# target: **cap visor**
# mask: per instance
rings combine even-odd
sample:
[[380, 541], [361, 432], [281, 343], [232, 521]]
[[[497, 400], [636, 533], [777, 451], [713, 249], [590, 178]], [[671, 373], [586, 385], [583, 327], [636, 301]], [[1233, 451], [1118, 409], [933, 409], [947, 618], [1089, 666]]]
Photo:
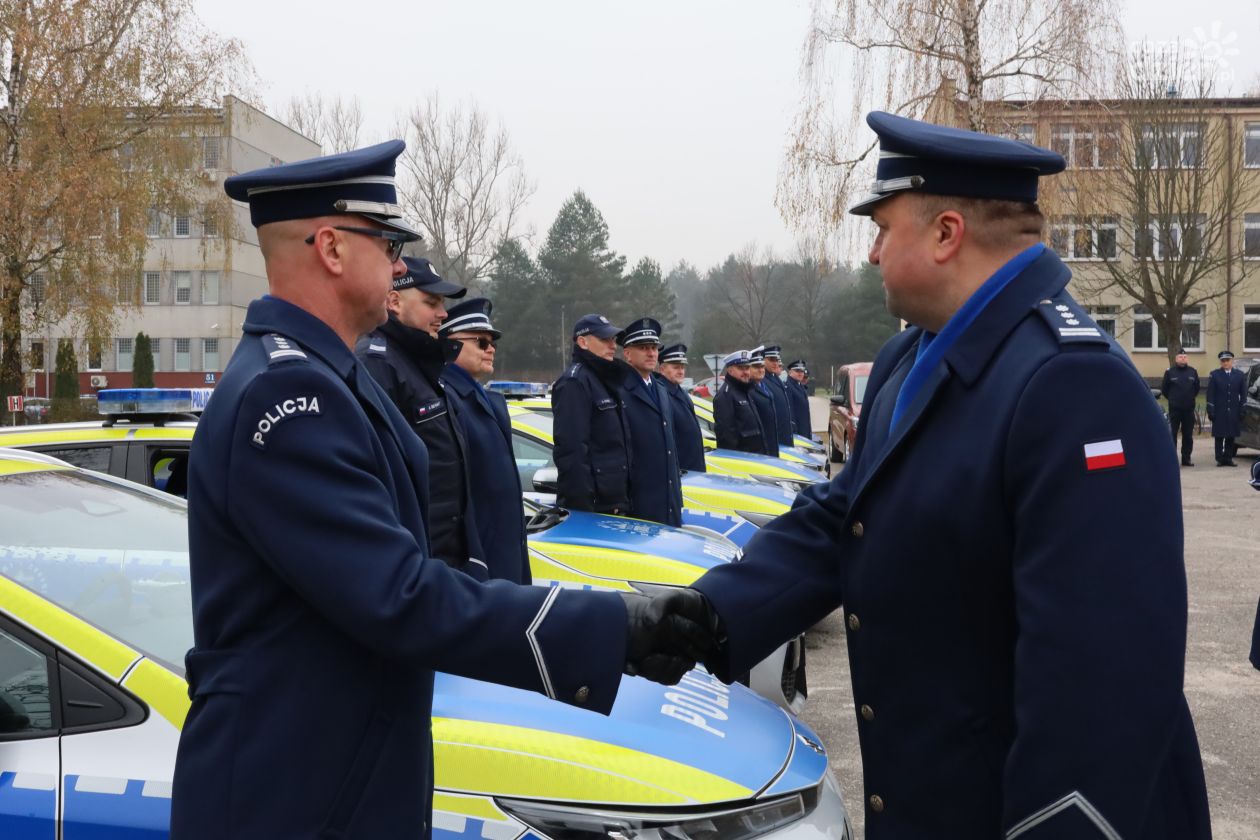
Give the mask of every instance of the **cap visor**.
[[606, 325], [600, 325], [592, 329], [589, 334], [601, 339], [606, 339], [618, 335], [622, 330], [610, 324]]
[[388, 217], [376, 214], [366, 213], [361, 214], [356, 214], [377, 222], [389, 229], [410, 235], [408, 241], [417, 241], [423, 239], [422, 234], [411, 227], [402, 219], [397, 217]]
[[870, 216], [875, 205], [887, 198], [897, 194], [894, 192], [887, 192], [883, 193], [869, 193], [858, 202], [850, 207], [847, 212], [852, 215], [863, 216]]
[[431, 294], [439, 295], [447, 298], [454, 299], [463, 298], [467, 293], [467, 288], [458, 284], [446, 280], [442, 280], [437, 283], [417, 286], [421, 290]]

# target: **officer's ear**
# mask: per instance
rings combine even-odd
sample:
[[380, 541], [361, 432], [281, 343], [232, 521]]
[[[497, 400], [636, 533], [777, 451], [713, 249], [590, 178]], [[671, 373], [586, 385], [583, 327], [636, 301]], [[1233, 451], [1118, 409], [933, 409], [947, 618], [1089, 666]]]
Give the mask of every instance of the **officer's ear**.
[[401, 294], [396, 290], [392, 289], [387, 293], [386, 302], [388, 311], [396, 315], [401, 313]]
[[323, 268], [330, 274], [336, 276], [341, 276], [345, 270], [344, 258], [347, 249], [346, 238], [330, 226], [326, 225], [317, 229], [310, 239], [317, 259]]
[[949, 209], [941, 212], [937, 215], [931, 224], [934, 249], [934, 261], [938, 264], [943, 264], [951, 260], [957, 255], [966, 234], [967, 223], [962, 213], [957, 210]]

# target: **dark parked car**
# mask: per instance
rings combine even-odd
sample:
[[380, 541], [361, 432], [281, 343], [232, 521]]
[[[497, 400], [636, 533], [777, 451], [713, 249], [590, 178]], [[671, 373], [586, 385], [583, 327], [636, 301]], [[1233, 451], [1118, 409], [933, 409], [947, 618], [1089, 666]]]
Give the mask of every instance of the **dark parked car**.
[[1260, 450], [1260, 359], [1252, 358], [1240, 358], [1235, 361], [1234, 368], [1246, 373], [1246, 401], [1243, 408], [1241, 428], [1241, 434], [1237, 440], [1239, 446]]

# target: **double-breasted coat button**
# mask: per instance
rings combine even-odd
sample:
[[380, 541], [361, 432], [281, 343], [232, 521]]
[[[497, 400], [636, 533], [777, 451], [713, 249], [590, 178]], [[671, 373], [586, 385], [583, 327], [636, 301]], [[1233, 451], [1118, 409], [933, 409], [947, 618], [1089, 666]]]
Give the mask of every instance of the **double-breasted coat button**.
[[861, 717], [866, 721], [873, 721], [875, 717], [875, 713], [871, 705], [863, 704], [860, 708]]
[[590, 693], [590, 689], [586, 686], [581, 686], [575, 693], [575, 701], [579, 704], [583, 704], [588, 700]]
[[851, 527], [851, 534], [856, 538], [861, 538], [864, 533], [864, 525], [859, 521], [855, 521]]
[[861, 626], [860, 618], [855, 614], [849, 614], [847, 617], [847, 626], [850, 631], [858, 631]]
[[885, 803], [881, 796], [877, 795], [871, 795], [868, 800], [871, 810], [877, 813], [881, 813], [884, 811]]

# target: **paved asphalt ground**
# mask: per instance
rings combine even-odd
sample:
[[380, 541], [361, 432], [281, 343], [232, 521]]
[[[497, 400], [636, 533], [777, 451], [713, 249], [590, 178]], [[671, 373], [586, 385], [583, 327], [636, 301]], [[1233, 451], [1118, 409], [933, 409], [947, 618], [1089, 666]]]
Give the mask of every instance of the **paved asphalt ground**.
[[[1185, 688], [1199, 736], [1209, 792], [1215, 840], [1257, 840], [1260, 836], [1260, 674], [1246, 661], [1260, 592], [1260, 495], [1245, 483], [1256, 453], [1245, 449], [1235, 469], [1214, 467], [1211, 437], [1195, 441], [1195, 467], [1182, 470], [1182, 483], [1189, 604], [1188, 643]], [[859, 837], [863, 836], [863, 795], [856, 725], [841, 612], [836, 611], [807, 636], [809, 699], [803, 718], [818, 732], [828, 749], [832, 765]], [[815, 430], [826, 427], [826, 401], [811, 399]]]

